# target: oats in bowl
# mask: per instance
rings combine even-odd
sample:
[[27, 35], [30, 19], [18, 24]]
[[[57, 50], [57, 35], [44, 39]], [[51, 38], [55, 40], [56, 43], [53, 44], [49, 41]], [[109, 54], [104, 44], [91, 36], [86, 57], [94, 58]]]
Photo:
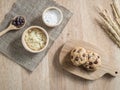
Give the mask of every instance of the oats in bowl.
[[47, 32], [42, 28], [37, 26], [32, 27], [34, 26], [31, 27], [26, 30], [25, 31], [23, 34], [22, 39], [23, 47], [24, 45], [25, 49], [31, 52], [36, 52], [34, 53], [39, 52], [40, 52], [44, 49], [45, 49], [48, 43], [48, 39], [49, 40]]

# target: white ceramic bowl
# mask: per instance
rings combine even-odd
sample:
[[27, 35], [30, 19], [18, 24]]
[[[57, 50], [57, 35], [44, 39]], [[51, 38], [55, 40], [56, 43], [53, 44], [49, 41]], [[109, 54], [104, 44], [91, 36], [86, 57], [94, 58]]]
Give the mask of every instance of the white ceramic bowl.
[[42, 19], [45, 24], [49, 27], [54, 27], [60, 25], [63, 19], [63, 14], [61, 10], [59, 8], [55, 7], [47, 7], [49, 8], [45, 9], [42, 15]]
[[[28, 28], [23, 32], [22, 37], [22, 43], [25, 49], [30, 52], [33, 53], [37, 53], [41, 52], [46, 49], [46, 46], [47, 47], [49, 42], [49, 38], [48, 34], [44, 28], [37, 26], [32, 26]], [[25, 38], [25, 36], [28, 30], [33, 29], [35, 28], [39, 28], [37, 29], [40, 30], [45, 34], [47, 39], [46, 44], [44, 47], [45, 48], [39, 49], [41, 50], [36, 50], [36, 51], [31, 49], [31, 47], [30, 49], [26, 43]]]

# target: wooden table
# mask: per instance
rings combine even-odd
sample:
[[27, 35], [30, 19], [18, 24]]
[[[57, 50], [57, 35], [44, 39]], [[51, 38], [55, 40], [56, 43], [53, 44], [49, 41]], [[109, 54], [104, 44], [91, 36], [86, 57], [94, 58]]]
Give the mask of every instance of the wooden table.
[[[0, 90], [119, 90], [120, 86], [120, 79], [119, 77], [115, 78], [110, 77], [109, 75], [105, 75], [105, 76], [95, 81], [88, 81], [81, 78], [73, 75], [63, 70], [60, 66], [58, 62], [58, 59], [60, 50], [60, 46], [68, 40], [70, 39], [83, 40], [92, 43], [105, 50], [108, 55], [113, 56], [110, 59], [111, 62], [118, 62], [116, 65], [120, 66], [120, 49], [111, 41], [103, 30], [98, 26], [96, 22], [96, 18], [98, 18], [98, 14], [97, 11], [96, 6], [101, 5], [105, 8], [111, 9], [110, 8], [109, 3], [112, 1], [108, 0], [56, 0], [57, 2], [66, 7], [74, 13], [74, 14], [62, 33], [56, 41], [44, 59], [39, 65], [32, 73], [28, 73], [27, 71], [17, 64], [13, 62], [6, 57], [4, 55], [0, 54]], [[4, 17], [4, 16], [10, 9], [15, 0], [0, 0], [0, 21], [2, 21]]]

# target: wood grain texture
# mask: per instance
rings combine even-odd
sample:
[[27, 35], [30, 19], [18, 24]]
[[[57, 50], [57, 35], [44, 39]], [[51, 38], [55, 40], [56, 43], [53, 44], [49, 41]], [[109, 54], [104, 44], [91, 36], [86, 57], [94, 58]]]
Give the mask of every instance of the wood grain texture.
[[[100, 49], [96, 46], [87, 42], [79, 40], [79, 41], [74, 40], [70, 40], [66, 42], [60, 52], [59, 58], [59, 62], [61, 66], [62, 67], [67, 71], [75, 75], [83, 78], [89, 80], [95, 80], [100, 78], [104, 75], [108, 73], [109, 74], [113, 76], [119, 76], [120, 78], [120, 74], [119, 70], [116, 66], [116, 65], [111, 62], [109, 62], [109, 60], [104, 50]], [[101, 58], [102, 64], [96, 71], [92, 72], [87, 71], [82, 68], [74, 66], [72, 63], [70, 59], [70, 54], [71, 50], [72, 50], [76, 47], [82, 47], [86, 49], [87, 50], [88, 50], [98, 53]], [[117, 68], [114, 68], [115, 67]]]
[[[106, 34], [97, 24], [95, 19], [98, 15], [96, 10], [96, 6], [99, 5], [103, 5], [101, 6], [110, 10], [110, 8], [109, 4], [112, 0], [56, 0], [57, 2], [71, 10], [74, 14], [70, 21], [69, 22], [60, 36], [56, 41], [44, 59], [39, 65], [33, 73], [28, 72], [17, 64], [11, 61], [3, 55], [1, 53], [0, 58], [0, 90], [118, 90], [119, 87], [120, 89], [120, 77], [112, 78], [108, 76], [107, 75], [95, 81], [88, 81], [73, 75], [63, 70], [60, 66], [58, 62], [59, 52], [60, 54], [61, 45], [70, 39], [83, 40], [92, 43], [96, 45], [100, 48], [103, 48], [108, 56], [111, 56], [110, 61], [117, 65], [120, 70], [120, 49], [110, 40]], [[10, 8], [15, 1], [16, 0], [0, 0], [0, 13], [1, 11], [0, 18], [0, 22], [3, 20], [4, 16], [10, 9]]]

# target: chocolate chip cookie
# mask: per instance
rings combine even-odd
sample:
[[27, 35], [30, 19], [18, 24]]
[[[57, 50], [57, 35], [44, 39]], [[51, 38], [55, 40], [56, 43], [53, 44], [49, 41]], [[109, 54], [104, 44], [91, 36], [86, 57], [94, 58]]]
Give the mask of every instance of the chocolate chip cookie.
[[99, 69], [97, 68], [101, 66], [101, 60], [100, 56], [96, 53], [92, 51], [87, 51], [88, 57], [86, 58], [88, 58], [87, 62], [83, 65], [84, 68], [90, 71], [95, 71], [97, 69]]
[[71, 60], [73, 64], [73, 65], [78, 66], [79, 66], [87, 62], [87, 56], [86, 58], [87, 52], [86, 54], [86, 49], [85, 49], [81, 47], [78, 47], [74, 48], [71, 52], [70, 57], [71, 55]]

